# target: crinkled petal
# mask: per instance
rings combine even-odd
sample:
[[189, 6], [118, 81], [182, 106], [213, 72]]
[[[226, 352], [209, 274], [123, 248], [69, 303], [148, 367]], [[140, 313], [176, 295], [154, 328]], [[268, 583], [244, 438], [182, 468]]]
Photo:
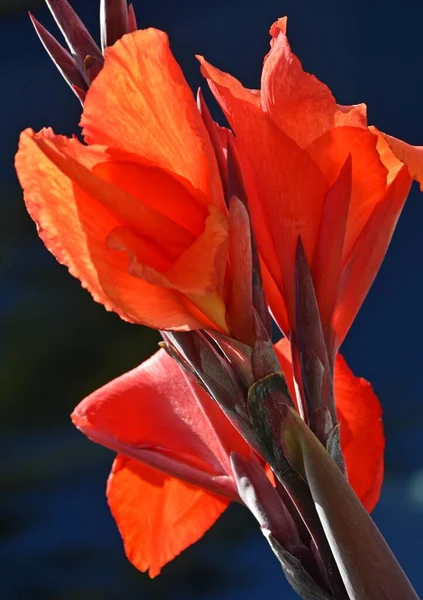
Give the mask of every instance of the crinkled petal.
[[391, 184], [401, 169], [403, 164], [394, 154], [389, 145], [385, 135], [373, 126], [369, 126], [369, 130], [377, 137], [377, 150], [381, 160], [388, 172], [387, 181], [387, 185]]
[[395, 138], [386, 134], [382, 134], [397, 159], [407, 166], [410, 176], [420, 184], [420, 188], [423, 192], [423, 146], [412, 146], [401, 140]]
[[[374, 393], [371, 384], [362, 378], [354, 376], [343, 358], [339, 353], [336, 358], [334, 384], [336, 408], [341, 426], [341, 444], [346, 462], [349, 480], [354, 490], [367, 510], [371, 512], [378, 501], [383, 480], [383, 472], [385, 440], [383, 430], [381, 406], [377, 397]], [[292, 397], [295, 398], [290, 345], [287, 339], [283, 338], [274, 346], [286, 378]]]
[[[99, 176], [110, 158], [108, 149], [100, 146], [86, 147], [76, 140], [55, 135], [47, 129], [37, 134], [28, 130], [23, 132], [16, 160], [16, 166], [28, 211], [37, 224], [40, 236], [47, 247], [91, 293], [96, 300], [125, 319], [159, 328], [187, 329], [210, 325], [210, 321], [186, 298], [176, 290], [160, 288], [129, 274], [127, 256], [107, 246], [108, 237], [111, 232], [129, 223], [141, 234], [141, 241], [152, 247], [151, 260], [155, 260], [154, 248], [158, 244], [163, 247], [170, 263], [191, 244], [194, 238], [192, 233], [117, 186]], [[169, 174], [163, 174], [164, 188], [170, 190], [172, 186]], [[148, 180], [148, 169], [143, 176]]]
[[304, 71], [300, 62], [291, 49], [286, 34], [286, 17], [274, 23], [270, 30], [272, 38], [270, 51], [267, 56], [263, 67], [261, 89], [261, 101], [263, 110], [268, 113], [276, 125], [303, 148], [307, 147], [313, 140], [319, 137], [331, 128], [341, 126], [366, 127], [366, 108], [363, 104], [349, 107], [337, 105], [335, 99], [328, 87], [313, 75]]
[[122, 149], [150, 160], [162, 168], [182, 177], [203, 193], [203, 197], [223, 208], [223, 198], [217, 166], [210, 140], [191, 91], [181, 71], [170, 50], [167, 34], [154, 29], [148, 29], [125, 35], [114, 46], [105, 50], [105, 65], [91, 86], [86, 98], [81, 123], [87, 142], [103, 144]]
[[109, 505], [123, 539], [126, 555], [135, 567], [144, 572], [148, 570], [150, 577], [154, 577], [160, 573], [162, 567], [203, 536], [230, 503], [229, 499], [190, 485], [123, 456], [118, 454], [108, 481], [107, 493]]

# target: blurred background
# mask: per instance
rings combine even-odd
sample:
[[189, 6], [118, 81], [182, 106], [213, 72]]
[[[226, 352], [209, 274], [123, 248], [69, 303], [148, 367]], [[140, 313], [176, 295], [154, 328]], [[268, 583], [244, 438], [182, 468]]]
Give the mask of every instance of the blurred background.
[[[89, 442], [71, 424], [68, 416], [80, 399], [105, 382], [137, 365], [157, 348], [157, 333], [127, 324], [92, 301], [90, 296], [45, 249], [24, 207], [12, 164], [20, 130], [29, 126], [37, 130], [48, 125], [67, 136], [78, 131], [80, 105], [50, 61], [33, 30], [27, 14], [28, 8], [56, 36], [55, 24], [41, 0], [0, 0], [0, 98], [2, 119], [0, 141], [0, 322], [0, 428], [2, 456], [0, 463], [0, 597], [4, 600], [216, 599], [221, 598], [251, 600], [270, 593], [285, 599], [295, 599], [251, 516], [241, 507], [231, 507], [206, 536], [169, 565], [155, 581], [136, 571], [125, 558], [119, 535], [105, 503], [104, 489], [113, 454]], [[134, 0], [139, 25], [160, 27], [170, 34], [174, 51], [193, 89], [202, 83], [194, 53], [203, 53], [212, 63], [240, 78], [247, 87], [258, 87], [262, 59], [268, 48], [268, 27], [277, 17], [288, 14], [290, 42], [306, 67], [330, 86], [340, 104], [368, 103], [370, 123], [413, 144], [423, 144], [423, 80], [421, 34], [423, 4], [410, 0], [337, 0], [216, 0], [212, 3], [163, 0], [148, 3]], [[355, 373], [370, 380], [382, 401], [387, 438], [386, 477], [381, 500], [373, 516], [418, 591], [423, 595], [423, 448], [422, 349], [423, 197], [414, 186], [384, 265], [342, 349]], [[75, 0], [71, 3], [98, 39], [98, 0]]]

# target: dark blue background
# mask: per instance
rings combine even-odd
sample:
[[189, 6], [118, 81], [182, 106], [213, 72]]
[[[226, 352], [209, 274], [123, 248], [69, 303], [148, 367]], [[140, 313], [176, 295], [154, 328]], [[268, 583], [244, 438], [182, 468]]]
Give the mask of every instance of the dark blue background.
[[[104, 500], [104, 485], [113, 455], [85, 439], [69, 422], [68, 415], [79, 400], [95, 388], [139, 363], [155, 349], [157, 334], [122, 322], [115, 315], [106, 313], [45, 250], [24, 208], [12, 165], [20, 129], [51, 125], [57, 133], [76, 133], [80, 106], [42, 49], [24, 10], [9, 12], [2, 3], [0, 23], [0, 178], [2, 191], [0, 205], [0, 425], [2, 456], [0, 464], [0, 597], [9, 600], [102, 600], [152, 598], [252, 599], [273, 592], [280, 598], [294, 598], [249, 513], [240, 507], [232, 507], [204, 539], [177, 559], [154, 582], [137, 572], [124, 558], [121, 542]], [[159, 26], [170, 34], [173, 49], [194, 89], [202, 82], [193, 53], [202, 53], [215, 65], [238, 76], [246, 86], [258, 87], [262, 59], [268, 48], [268, 27], [278, 16], [289, 15], [289, 38], [305, 67], [330, 85], [339, 102], [349, 104], [364, 101], [368, 104], [370, 123], [413, 144], [423, 144], [423, 48], [421, 42], [422, 4], [412, 0], [392, 1], [278, 0], [201, 2], [160, 0], [148, 3], [134, 0], [140, 26]], [[384, 406], [387, 438], [386, 477], [381, 501], [373, 515], [418, 591], [422, 593], [423, 483], [422, 318], [423, 198], [415, 186], [408, 201], [384, 265], [342, 349], [355, 372], [371, 380]], [[97, 37], [98, 0], [72, 3]], [[34, 12], [42, 23], [55, 30], [47, 10], [41, 4]]]

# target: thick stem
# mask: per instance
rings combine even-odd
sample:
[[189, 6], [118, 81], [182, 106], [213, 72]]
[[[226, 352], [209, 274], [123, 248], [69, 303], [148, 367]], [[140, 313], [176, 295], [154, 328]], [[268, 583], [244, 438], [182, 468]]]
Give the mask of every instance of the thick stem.
[[[301, 481], [307, 482], [308, 496], [300, 490], [295, 496], [302, 502], [307, 501], [306, 507], [299, 506], [300, 512], [308, 517], [313, 514], [308, 504], [310, 495], [320, 524], [318, 547], [321, 552], [329, 546], [338, 568], [350, 600], [419, 600], [417, 595], [380, 532], [329, 454], [294, 410], [287, 407], [283, 425], [283, 436], [285, 456]], [[321, 529], [326, 542], [320, 547]]]

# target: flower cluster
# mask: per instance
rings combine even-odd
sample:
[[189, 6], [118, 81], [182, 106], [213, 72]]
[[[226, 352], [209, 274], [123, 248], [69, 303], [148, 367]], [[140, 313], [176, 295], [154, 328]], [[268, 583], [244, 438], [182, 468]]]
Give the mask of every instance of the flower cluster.
[[[267, 534], [288, 576], [295, 563], [293, 587], [305, 595], [306, 588], [336, 598], [348, 585], [323, 523], [309, 500], [326, 504], [307, 467], [308, 450], [316, 458], [322, 445], [345, 483], [345, 476], [368, 512], [377, 503], [383, 478], [384, 441], [380, 405], [368, 382], [354, 376], [338, 351], [380, 267], [413, 179], [423, 182], [423, 152], [368, 126], [365, 105], [339, 106], [328, 87], [303, 69], [288, 42], [285, 17], [272, 24], [270, 50], [264, 60], [260, 90], [250, 90], [200, 57], [201, 70], [231, 129], [215, 124], [200, 92], [196, 101], [170, 49], [166, 34], [155, 29], [137, 30], [134, 12], [124, 1], [102, 2], [102, 49], [98, 47], [65, 0], [48, 2], [69, 45], [69, 53], [33, 18], [34, 27], [55, 62], [84, 105], [81, 121], [83, 140], [58, 136], [51, 129], [23, 131], [15, 163], [27, 206], [44, 244], [99, 302], [128, 321], [162, 330], [164, 347], [142, 365], [91, 394], [74, 410], [73, 422], [86, 436], [118, 452], [107, 486], [108, 501], [123, 538], [128, 558], [141, 570], [156, 576], [160, 568], [203, 534], [233, 500], [247, 504]], [[270, 314], [285, 337], [272, 346]]]

